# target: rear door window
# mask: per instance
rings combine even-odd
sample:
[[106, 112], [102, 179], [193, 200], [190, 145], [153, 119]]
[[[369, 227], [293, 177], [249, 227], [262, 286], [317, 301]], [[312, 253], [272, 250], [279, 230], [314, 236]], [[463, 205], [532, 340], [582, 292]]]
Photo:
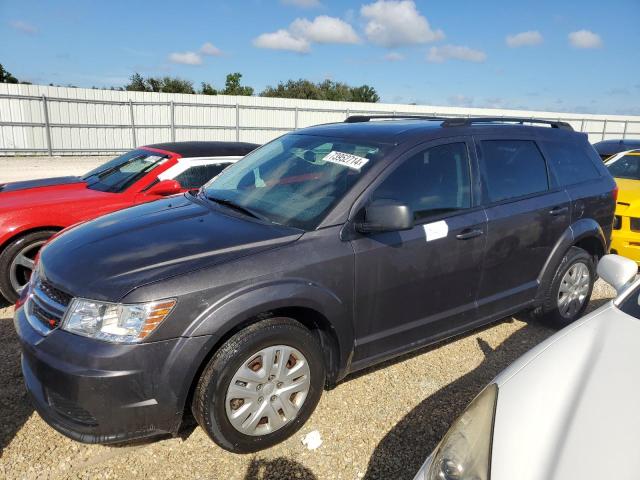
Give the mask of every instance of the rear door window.
[[569, 143], [562, 143], [558, 142], [544, 141], [542, 144], [547, 154], [547, 158], [560, 186], [567, 186], [598, 178], [600, 174], [585, 150], [582, 146]]
[[483, 179], [483, 195], [485, 203], [493, 203], [547, 191], [549, 186], [547, 170], [545, 161], [535, 142], [530, 140], [482, 140], [480, 144], [481, 150], [481, 168]]

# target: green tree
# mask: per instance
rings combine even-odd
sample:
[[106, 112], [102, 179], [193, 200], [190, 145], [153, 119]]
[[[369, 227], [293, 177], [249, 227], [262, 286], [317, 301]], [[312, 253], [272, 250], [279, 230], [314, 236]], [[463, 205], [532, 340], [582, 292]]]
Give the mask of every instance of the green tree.
[[302, 79], [281, 82], [275, 87], [269, 86], [259, 94], [260, 96], [269, 97], [322, 100], [341, 101], [368, 102], [379, 102], [379, 97], [374, 88], [367, 85], [356, 87], [351, 87], [345, 83], [332, 81], [328, 79], [316, 84], [308, 80]]
[[147, 87], [147, 91], [156, 92], [161, 92], [162, 88], [162, 79], [153, 77], [149, 77], [145, 80], [145, 84]]
[[187, 80], [181, 79], [177, 77], [171, 77], [165, 76], [161, 81], [161, 92], [168, 93], [179, 93], [194, 94], [195, 92], [192, 82]]
[[130, 91], [150, 91], [147, 84], [144, 79], [140, 74], [136, 72], [130, 78], [130, 83], [125, 86], [125, 90]]
[[333, 81], [328, 79], [326, 79], [318, 85], [320, 92], [320, 96], [322, 100], [339, 101], [352, 101], [351, 88], [347, 84]]
[[317, 100], [320, 99], [320, 94], [318, 86], [308, 80], [300, 79], [296, 80], [289, 80], [285, 82], [281, 82], [275, 87], [269, 86], [259, 94], [260, 96], [267, 97], [284, 98], [307, 99]]
[[368, 85], [363, 85], [359, 87], [354, 87], [351, 89], [352, 101], [355, 102], [359, 102], [376, 103], [380, 101], [380, 97], [379, 96], [374, 88]]
[[220, 92], [221, 94], [226, 95], [232, 95], [249, 96], [253, 95], [254, 91], [253, 87], [246, 86], [242, 86], [241, 83], [242, 74], [238, 72], [227, 74], [225, 85], [225, 89]]
[[1, 63], [0, 66], [0, 83], [10, 83], [15, 84], [20, 83], [17, 78], [12, 75], [11, 73], [4, 69], [4, 68]]
[[206, 95], [218, 95], [218, 91], [210, 84], [202, 81], [201, 85], [201, 89], [199, 93]]

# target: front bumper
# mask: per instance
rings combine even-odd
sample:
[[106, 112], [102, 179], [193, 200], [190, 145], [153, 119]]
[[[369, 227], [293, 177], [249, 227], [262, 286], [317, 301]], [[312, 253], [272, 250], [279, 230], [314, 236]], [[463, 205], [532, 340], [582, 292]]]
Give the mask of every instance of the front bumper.
[[631, 259], [640, 265], [640, 232], [635, 232], [630, 230], [629, 217], [622, 217], [622, 228], [612, 231], [610, 250], [611, 252]]
[[14, 324], [22, 346], [22, 370], [26, 386], [36, 409], [43, 419], [61, 433], [75, 440], [87, 443], [114, 443], [167, 433], [176, 434], [180, 426], [188, 392], [195, 373], [206, 354], [206, 346], [210, 337], [183, 338], [132, 345], [117, 345], [86, 338], [57, 329], [44, 337], [28, 323], [23, 308], [18, 308], [14, 317]]

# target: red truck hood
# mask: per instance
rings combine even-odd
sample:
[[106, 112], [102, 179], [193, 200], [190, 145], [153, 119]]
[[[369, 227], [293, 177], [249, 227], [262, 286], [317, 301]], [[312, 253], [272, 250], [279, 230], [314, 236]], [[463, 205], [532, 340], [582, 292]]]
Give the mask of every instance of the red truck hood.
[[53, 204], [74, 201], [85, 201], [92, 198], [103, 197], [106, 193], [86, 188], [88, 184], [78, 177], [59, 177], [29, 181], [0, 184], [0, 211], [14, 211], [18, 209], [31, 208], [43, 205], [49, 206]]

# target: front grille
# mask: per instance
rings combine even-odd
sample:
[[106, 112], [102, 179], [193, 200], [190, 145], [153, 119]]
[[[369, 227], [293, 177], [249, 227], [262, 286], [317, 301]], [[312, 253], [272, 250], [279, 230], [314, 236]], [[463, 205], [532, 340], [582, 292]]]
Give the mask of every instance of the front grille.
[[47, 389], [47, 398], [49, 405], [55, 409], [57, 413], [75, 422], [90, 426], [95, 426], [99, 424], [94, 417], [87, 411], [79, 406], [74, 402], [51, 390]]
[[39, 279], [37, 283], [42, 292], [55, 302], [66, 307], [71, 302], [72, 296], [56, 288], [47, 281], [45, 280]]
[[633, 231], [640, 232], [640, 218], [634, 218], [632, 217], [628, 220], [630, 220], [630, 229]]
[[621, 229], [622, 223], [622, 217], [618, 215], [615, 215], [614, 218], [613, 224], [613, 228], [614, 230], [618, 230]]
[[26, 308], [27, 316], [32, 326], [45, 335], [59, 326], [65, 313], [67, 307], [71, 301], [72, 296], [58, 289], [42, 278], [36, 278], [30, 293]]

